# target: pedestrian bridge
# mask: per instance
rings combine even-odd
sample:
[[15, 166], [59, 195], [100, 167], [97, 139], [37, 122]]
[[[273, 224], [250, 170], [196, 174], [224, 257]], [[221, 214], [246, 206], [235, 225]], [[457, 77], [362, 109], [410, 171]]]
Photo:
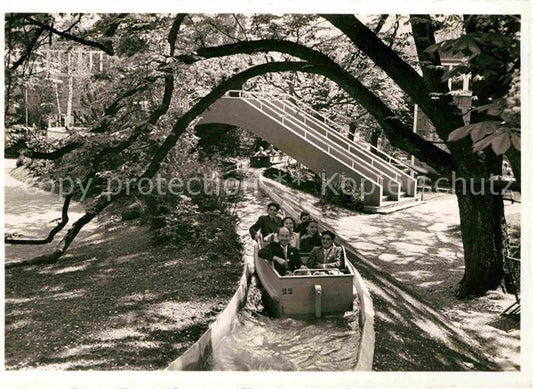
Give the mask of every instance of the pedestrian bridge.
[[352, 140], [343, 134], [344, 130], [333, 121], [321, 115], [310, 107], [286, 94], [272, 94], [261, 92], [229, 91], [226, 95], [215, 102], [203, 115], [199, 125], [213, 123], [224, 124], [239, 127], [255, 134], [270, 143], [318, 174], [326, 173], [327, 180], [343, 176], [358, 185], [362, 191], [365, 210], [371, 212], [387, 213], [395, 210], [417, 205], [417, 183], [415, 175], [407, 165], [369, 144], [357, 139]]

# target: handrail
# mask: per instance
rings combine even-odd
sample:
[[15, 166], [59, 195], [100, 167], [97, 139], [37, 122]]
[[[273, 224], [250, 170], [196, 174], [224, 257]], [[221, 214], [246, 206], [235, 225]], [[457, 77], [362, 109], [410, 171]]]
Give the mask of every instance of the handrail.
[[[409, 179], [413, 180], [413, 178], [404, 172], [389, 164], [372, 154], [368, 154], [366, 150], [359, 148], [354, 148], [363, 152], [363, 154], [371, 159], [372, 163], [369, 163], [373, 166], [374, 161], [382, 166], [384, 166], [394, 171], [395, 178], [393, 178], [389, 175], [381, 171], [379, 172], [387, 176], [387, 177], [396, 181], [400, 181], [398, 176], [403, 175]], [[350, 152], [353, 146], [351, 145], [349, 140], [345, 137], [340, 135], [336, 132], [331, 130], [327, 127], [322, 127], [326, 132], [325, 136], [327, 139], [330, 134], [337, 139], [344, 143], [347, 147], [348, 152]], [[310, 118], [316, 121], [314, 117], [309, 115], [305, 115], [303, 121], [297, 118], [296, 115], [291, 115], [294, 117], [305, 125], [307, 126], [306, 119]], [[292, 108], [296, 110], [297, 114], [302, 111], [298, 110], [298, 107]], [[352, 154], [350, 155], [354, 157], [359, 157], [356, 155]], [[285, 108], [282, 112], [286, 113]]]
[[[264, 96], [277, 99], [279, 97], [283, 97], [278, 101], [289, 100], [289, 104], [291, 104], [303, 111], [309, 111], [321, 118], [323, 123], [331, 123], [331, 127], [336, 128], [338, 132], [344, 132], [344, 129], [335, 122], [297, 99], [295, 97], [285, 93], [278, 93], [274, 94], [266, 92], [258, 92], [237, 90], [233, 90], [226, 93], [230, 98], [232, 93], [238, 93], [239, 97], [245, 94]], [[347, 138], [347, 140], [352, 142], [357, 145], [369, 147], [387, 158], [389, 164], [398, 170], [400, 170], [391, 163], [393, 161], [403, 166], [416, 175], [416, 171], [410, 167], [404, 162], [390, 155], [371, 144], [358, 138], [357, 141]], [[308, 115], [315, 119], [320, 122], [317, 118], [312, 115]], [[293, 101], [297, 101], [296, 105]], [[406, 175], [410, 177], [407, 173]]]
[[[397, 176], [394, 178], [378, 169], [370, 163], [356, 155], [351, 154], [349, 155], [341, 149], [343, 155], [353, 158], [357, 159], [362, 164], [366, 165], [367, 169], [374, 173], [377, 179], [382, 179], [382, 175], [395, 182], [400, 186], [401, 186]], [[280, 113], [287, 114], [279, 108], [274, 105], [271, 105], [271, 101], [267, 99], [262, 100], [256, 99], [255, 100], [260, 102], [260, 103], [268, 106], [271, 110], [278, 111], [282, 111]], [[289, 115], [290, 119], [289, 120], [294, 123], [294, 121], [300, 122], [305, 126], [307, 126], [305, 122], [303, 122], [299, 119], [293, 115]], [[328, 137], [314, 131], [312, 131], [313, 136], [319, 138], [323, 138], [328, 139]], [[311, 133], [300, 125], [295, 124], [306, 133]], [[282, 124], [284, 119], [288, 115], [282, 115], [278, 113], [278, 114], [282, 119]], [[261, 104], [260, 110], [264, 112]], [[352, 169], [354, 167], [352, 161]], [[328, 153], [329, 156], [332, 153]]]
[[[371, 183], [380, 187], [384, 186], [378, 182], [381, 181], [382, 177], [378, 175], [378, 179], [377, 181], [370, 178], [365, 174], [357, 170], [353, 165], [351, 166], [334, 155], [327, 150], [313, 142], [309, 138], [303, 137], [298, 133], [291, 129], [281, 121], [275, 118], [271, 115], [263, 111], [260, 111], [274, 121], [280, 124], [287, 129], [297, 136], [304, 139], [315, 147], [319, 149], [327, 155], [336, 160], [350, 169], [356, 172], [363, 178], [367, 180]], [[256, 109], [259, 108], [247, 101], [247, 99], [242, 100]], [[308, 133], [318, 138], [315, 134], [303, 129], [304, 135]], [[252, 100], [256, 100], [261, 103], [258, 99], [249, 99]]]
[[[357, 139], [351, 139], [344, 137], [347, 142], [351, 142], [359, 146], [364, 150], [364, 147], [368, 147], [372, 150], [374, 150], [378, 153], [386, 157], [389, 165], [398, 170], [392, 163], [393, 161], [403, 166], [408, 169], [412, 172], [416, 173], [416, 171], [410, 167], [404, 162], [381, 150], [375, 146], [357, 137]], [[303, 107], [324, 119], [324, 122], [332, 123], [331, 127], [337, 129], [337, 132], [343, 132], [344, 130], [340, 126], [330, 119], [322, 115], [318, 112], [312, 108], [297, 100], [294, 100], [298, 102], [298, 106], [291, 101], [288, 103], [294, 105], [297, 109]], [[315, 119], [317, 118], [312, 115], [309, 116]], [[400, 170], [401, 172], [410, 177], [409, 175]], [[316, 121], [320, 122], [319, 120]]]
[[[374, 155], [363, 152], [364, 155], [370, 158], [370, 162], [363, 159], [358, 155], [350, 151], [354, 148], [357, 149], [354, 145], [350, 144], [345, 137], [343, 137], [329, 127], [320, 125], [327, 133], [323, 134], [313, 129], [312, 133], [331, 141], [332, 136], [344, 143], [345, 147], [340, 146], [337, 150], [343, 155], [355, 160], [364, 165], [377, 176], [378, 183], [382, 186], [383, 177], [387, 178], [398, 185], [398, 188], [403, 188], [400, 177], [403, 176], [410, 180], [415, 180], [404, 172], [393, 167]], [[282, 103], [283, 108], [279, 107], [272, 103], [274, 101], [284, 101], [275, 99], [274, 96], [266, 92], [251, 92], [243, 91], [237, 95], [245, 99], [249, 99], [260, 102], [261, 106], [259, 109], [262, 110], [263, 104], [267, 106], [272, 110], [276, 110], [281, 118], [290, 117], [293, 121], [295, 120], [307, 127], [311, 127], [305, 122], [310, 118], [314, 121], [318, 120], [306, 114], [302, 119], [298, 118], [297, 114], [293, 114], [285, 110], [286, 105]], [[302, 112], [296, 106], [288, 105], [290, 109]], [[385, 169], [392, 170], [394, 177], [383, 170]], [[374, 164], [381, 165], [381, 169], [377, 168]], [[351, 165], [354, 169], [353, 161]], [[399, 189], [403, 191], [408, 189]]]

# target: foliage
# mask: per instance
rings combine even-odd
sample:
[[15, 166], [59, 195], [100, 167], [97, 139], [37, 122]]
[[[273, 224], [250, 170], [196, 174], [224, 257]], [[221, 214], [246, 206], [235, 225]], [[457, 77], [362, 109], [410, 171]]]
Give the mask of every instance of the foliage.
[[221, 259], [234, 257], [241, 249], [240, 239], [235, 230], [236, 219], [231, 213], [231, 203], [226, 203], [223, 195], [214, 193], [210, 194], [206, 193], [193, 196], [181, 195], [162, 198], [152, 198], [153, 202], [150, 207], [154, 213], [150, 220], [153, 230], [155, 242], [162, 243], [170, 241], [177, 244], [190, 247], [198, 251], [207, 252], [210, 259]]
[[427, 48], [427, 52], [431, 53], [439, 50], [456, 56], [460, 55], [464, 58], [463, 64], [447, 71], [443, 77], [443, 82], [460, 74], [469, 74], [472, 80], [472, 90], [478, 104], [472, 108], [472, 113], [479, 113], [485, 116], [477, 115], [482, 119], [470, 125], [458, 128], [449, 135], [447, 141], [456, 141], [470, 135], [473, 142], [473, 152], [482, 151], [490, 145], [493, 151], [498, 155], [506, 153], [511, 146], [520, 152], [520, 22], [518, 17], [513, 15], [501, 16], [487, 16], [472, 15], [464, 18], [465, 31], [459, 37], [442, 41]]
[[[502, 153], [506, 152], [515, 173], [520, 167], [519, 138], [519, 18], [512, 15], [475, 15], [446, 17], [423, 15], [369, 17], [362, 21], [352, 15], [185, 15], [147, 14], [94, 15], [66, 14], [16, 14], [6, 16], [6, 103], [6, 109], [20, 120], [22, 107], [16, 97], [33, 75], [39, 80], [39, 50], [47, 38], [60, 49], [71, 50], [80, 44], [101, 50], [113, 56], [113, 66], [91, 74], [83, 98], [86, 111], [86, 132], [71, 135], [64, 143], [75, 142], [73, 149], [41, 167], [55, 180], [66, 176], [81, 180], [94, 179], [96, 199], [82, 221], [86, 223], [107, 207], [105, 184], [110, 179], [119, 181], [163, 171], [163, 177], [196, 177], [200, 172], [199, 157], [191, 127], [211, 101], [210, 97], [226, 90], [225, 80], [232, 79], [231, 88], [283, 91], [303, 99], [322, 113], [359, 132], [376, 140], [380, 126], [392, 145], [413, 155], [446, 176], [456, 172], [468, 179], [479, 180], [501, 170]], [[461, 295], [477, 294], [498, 286], [501, 276], [502, 248], [505, 244], [501, 198], [489, 195], [473, 198], [473, 192], [459, 198], [465, 258], [465, 275]], [[195, 237], [205, 243], [192, 221], [203, 206], [206, 214], [224, 209], [216, 197], [181, 199], [183, 212], [167, 224], [176, 228], [169, 236]], [[474, 102], [470, 126], [453, 133], [458, 141], [448, 141], [449, 134], [462, 125], [462, 114], [446, 91], [446, 79], [471, 73]], [[411, 131], [411, 111], [415, 102], [425, 113], [448, 150], [443, 150]], [[440, 48], [467, 58], [464, 64], [446, 72], [437, 54]], [[152, 206], [160, 220], [176, 211], [170, 198], [154, 198]], [[298, 74], [265, 75], [281, 69], [298, 69]], [[30, 152], [45, 152], [51, 144], [43, 142]], [[468, 134], [475, 139], [477, 154], [468, 152], [471, 144]], [[71, 240], [54, 253], [61, 256]], [[435, 41], [435, 36], [445, 40], [423, 51]], [[241, 71], [253, 78], [232, 77]], [[174, 223], [178, 218], [184, 220], [184, 229]], [[74, 237], [79, 231], [76, 226], [68, 237]], [[229, 48], [216, 47], [229, 43], [237, 43]], [[218, 230], [205, 227], [215, 236]], [[411, 24], [411, 33], [403, 25]], [[55, 146], [65, 147], [60, 140]]]
[[363, 209], [363, 204], [360, 191], [356, 188], [350, 188], [345, 184], [341, 183], [340, 179], [335, 181], [325, 188], [324, 193], [322, 190], [322, 182], [319, 176], [306, 169], [299, 166], [290, 166], [286, 169], [280, 169], [273, 167], [267, 169], [262, 173], [266, 177], [275, 180], [289, 187], [320, 198], [321, 204], [329, 204], [343, 207], [350, 210], [359, 211]]
[[256, 150], [255, 143], [257, 137], [250, 133], [240, 128], [233, 128], [228, 130], [226, 126], [221, 127], [215, 125], [209, 127], [203, 131], [199, 131], [199, 126], [196, 131], [198, 138], [198, 150], [200, 159], [208, 159], [216, 156], [224, 158], [231, 157], [238, 157], [249, 156]]
[[25, 125], [13, 125], [13, 126], [5, 129], [4, 138], [4, 152], [6, 157], [18, 157], [21, 152], [36, 142], [40, 142], [43, 138], [42, 133], [34, 128], [23, 126]]

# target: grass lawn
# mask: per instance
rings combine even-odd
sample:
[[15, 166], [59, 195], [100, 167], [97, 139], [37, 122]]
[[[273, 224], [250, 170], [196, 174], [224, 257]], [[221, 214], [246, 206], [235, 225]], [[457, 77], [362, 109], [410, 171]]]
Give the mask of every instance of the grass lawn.
[[5, 308], [5, 369], [94, 369], [103, 370], [126, 369], [143, 370], [164, 368], [197, 340], [225, 306], [234, 292], [242, 270], [241, 257], [215, 261], [202, 256], [195, 256], [186, 250], [171, 244], [157, 246], [152, 244], [147, 228], [122, 224], [107, 229], [103, 227], [70, 250], [57, 264], [6, 269]]

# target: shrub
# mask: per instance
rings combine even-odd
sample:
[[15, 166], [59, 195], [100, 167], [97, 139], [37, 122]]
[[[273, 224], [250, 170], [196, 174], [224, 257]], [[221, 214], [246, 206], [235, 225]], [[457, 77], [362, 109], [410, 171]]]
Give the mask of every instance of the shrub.
[[286, 171], [272, 167], [265, 169], [263, 175], [268, 178], [278, 181], [280, 177], [284, 177], [282, 183], [290, 187], [320, 198], [321, 203], [326, 204], [331, 204], [343, 207], [351, 210], [360, 211], [363, 207], [361, 193], [359, 188], [351, 188], [344, 184], [344, 191], [342, 190], [343, 185], [340, 181], [334, 182], [331, 186], [334, 188], [326, 187], [325, 193], [322, 193], [322, 185], [320, 176], [313, 173], [308, 170], [299, 167], [289, 166]]

